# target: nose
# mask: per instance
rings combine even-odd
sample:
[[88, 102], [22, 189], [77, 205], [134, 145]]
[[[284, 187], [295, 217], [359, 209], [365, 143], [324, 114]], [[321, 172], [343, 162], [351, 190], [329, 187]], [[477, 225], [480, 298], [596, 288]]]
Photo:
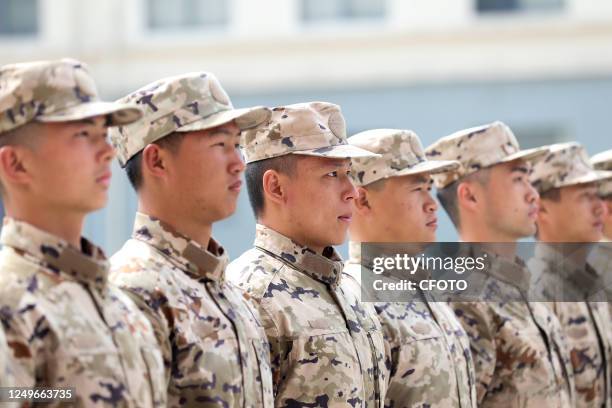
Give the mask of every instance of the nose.
[[343, 186], [342, 201], [350, 201], [354, 199], [357, 195], [357, 191], [355, 187], [349, 177], [345, 177], [343, 181]]
[[234, 149], [230, 160], [229, 166], [229, 170], [230, 174], [236, 175], [242, 173], [245, 169], [245, 164], [239, 149], [235, 148], [237, 149]]
[[105, 134], [104, 136], [101, 150], [99, 154], [99, 159], [103, 162], [109, 162], [113, 159], [115, 155], [115, 151], [113, 147], [109, 142], [107, 138], [107, 132], [108, 132], [105, 128]]
[[603, 200], [597, 195], [594, 198], [594, 212], [597, 217], [601, 217], [607, 214], [607, 210]]
[[431, 194], [431, 193], [427, 192], [427, 198], [424, 205], [424, 209], [426, 213], [434, 213], [438, 210], [438, 205], [436, 201]]
[[538, 201], [540, 197], [538, 192], [533, 186], [531, 183], [527, 182], [527, 187], [526, 200], [528, 204], [534, 203]]

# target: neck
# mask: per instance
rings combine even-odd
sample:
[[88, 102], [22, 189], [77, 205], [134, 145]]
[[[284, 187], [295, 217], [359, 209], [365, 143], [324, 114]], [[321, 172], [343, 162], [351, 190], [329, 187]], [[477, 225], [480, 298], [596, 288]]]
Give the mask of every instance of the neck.
[[66, 241], [77, 249], [81, 250], [81, 236], [85, 215], [86, 214], [67, 211], [55, 210], [52, 207], [35, 205], [30, 205], [26, 202], [14, 206], [6, 202], [6, 215], [12, 218], [28, 223], [41, 230], [45, 231]]
[[516, 239], [494, 230], [483, 228], [471, 228], [468, 225], [460, 231], [460, 239], [464, 242], [475, 242], [482, 243], [482, 248], [487, 251], [494, 253], [506, 259], [514, 259], [516, 252]]
[[318, 254], [322, 254], [325, 247], [323, 246], [314, 245], [306, 239], [297, 233], [290, 223], [279, 220], [269, 216], [264, 215], [258, 219], [258, 223], [259, 223], [273, 230], [290, 239], [297, 244], [301, 246], [306, 247]]
[[570, 240], [551, 239], [547, 234], [540, 233], [539, 238], [540, 242], [551, 244], [551, 247], [555, 249], [559, 252], [565, 255], [577, 265], [586, 265], [588, 256], [590, 252], [597, 243], [574, 243]]
[[203, 224], [197, 220], [191, 219], [184, 216], [185, 212], [170, 208], [166, 208], [161, 204], [161, 200], [152, 205], [141, 200], [139, 202], [138, 211], [158, 219], [171, 226], [176, 231], [201, 245], [202, 247], [207, 248], [212, 234], [212, 223]]

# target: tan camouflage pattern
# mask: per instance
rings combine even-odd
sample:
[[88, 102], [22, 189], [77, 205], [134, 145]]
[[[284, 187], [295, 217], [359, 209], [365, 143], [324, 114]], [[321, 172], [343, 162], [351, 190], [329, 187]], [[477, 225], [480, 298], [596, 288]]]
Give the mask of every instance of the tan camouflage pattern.
[[109, 114], [110, 125], [117, 125], [138, 120], [141, 116], [141, 112], [137, 107], [133, 106], [101, 102], [95, 84], [87, 66], [81, 62], [71, 59], [63, 59], [52, 61], [42, 61], [11, 64], [0, 67], [0, 133], [8, 131], [35, 120], [42, 121], [74, 120], [82, 119], [100, 114]]
[[443, 188], [457, 180], [484, 168], [497, 164], [520, 159], [528, 161], [536, 160], [545, 153], [544, 149], [521, 150], [513, 132], [506, 124], [498, 121], [489, 124], [467, 129], [456, 132], [440, 139], [424, 150], [428, 160], [455, 160], [460, 162], [461, 166], [457, 171], [434, 175], [434, 183], [437, 188]]
[[[108, 263], [101, 250], [82, 238], [83, 253], [60, 239], [23, 222], [5, 217], [0, 240], [3, 246], [0, 255], [0, 318], [5, 328], [8, 343], [15, 365], [16, 384], [23, 387], [75, 388], [76, 400], [69, 406], [82, 407], [166, 407], [163, 361], [150, 324], [129, 298], [117, 288], [107, 283]], [[61, 406], [60, 401], [45, 406]]]
[[561, 143], [547, 146], [549, 153], [540, 161], [534, 164], [530, 180], [535, 189], [541, 194], [555, 188], [602, 181], [612, 179], [612, 172], [594, 170], [591, 164], [587, 153], [583, 146], [575, 142]]
[[111, 280], [127, 292], [145, 313], [153, 325], [165, 361], [169, 407], [194, 406], [254, 407], [273, 407], [272, 380], [269, 359], [269, 346], [256, 313], [240, 291], [224, 280], [224, 274], [228, 259], [223, 249], [212, 238], [207, 249], [175, 231], [169, 226], [143, 213], [137, 213], [132, 237], [111, 259], [112, 269]]
[[[599, 153], [595, 155], [591, 158], [591, 163], [596, 170], [612, 171], [612, 149]], [[599, 190], [602, 197], [612, 197], [612, 180], [608, 180], [601, 183]]]
[[358, 133], [348, 139], [349, 144], [381, 155], [379, 157], [353, 158], [351, 176], [355, 185], [364, 186], [385, 178], [417, 174], [426, 172], [431, 174], [458, 169], [460, 164], [454, 161], [428, 161], [425, 156], [422, 145], [417, 135], [413, 131], [396, 129], [376, 129]]
[[[557, 316], [563, 329], [570, 352], [575, 384], [576, 407], [612, 407], [612, 396], [610, 384], [610, 376], [612, 368], [612, 321], [605, 293], [599, 292], [601, 287], [601, 276], [588, 263], [582, 268], [576, 265], [572, 265], [553, 248], [541, 243], [536, 248], [535, 257], [529, 261], [528, 266], [536, 277], [532, 285], [532, 291], [538, 291], [534, 295], [551, 301], [545, 303]], [[583, 298], [584, 302], [563, 300], [573, 300]]]
[[259, 126], [244, 132], [241, 143], [242, 150], [246, 164], [257, 161], [290, 154], [312, 155], [316, 156], [338, 158], [365, 157], [375, 156], [374, 154], [352, 146], [347, 143], [345, 120], [338, 105], [326, 102], [309, 102], [277, 107], [273, 108], [271, 117]]
[[263, 225], [257, 225], [255, 246], [230, 264], [227, 274], [251, 299], [258, 308], [270, 343], [276, 407], [382, 407], [386, 384], [384, 373], [384, 347], [382, 331], [376, 317], [368, 312], [357, 299], [340, 286], [343, 264], [339, 256], [332, 247], [327, 247], [322, 256]]
[[5, 335], [1, 324], [0, 327], [0, 387], [7, 387], [14, 386], [14, 381], [13, 370], [9, 358], [10, 354]]
[[[468, 337], [452, 310], [447, 304], [429, 299], [421, 291], [422, 299], [405, 302], [387, 302], [363, 303], [368, 306], [372, 303], [383, 328], [385, 347], [385, 366], [388, 382], [385, 407], [475, 408], [477, 402], [475, 382], [475, 375]], [[361, 294], [361, 243], [350, 241], [349, 246], [349, 260], [345, 267], [341, 286], [359, 298]]]
[[144, 114], [142, 121], [110, 130], [110, 139], [117, 152], [117, 157], [121, 166], [125, 166], [128, 160], [148, 145], [176, 131], [181, 132], [205, 130], [235, 120], [238, 127], [243, 130], [253, 127], [268, 119], [270, 113], [267, 108], [261, 107], [234, 109], [229, 97], [214, 74], [207, 72], [194, 72], [160, 79], [137, 90], [118, 100], [118, 102], [132, 104], [142, 107]]
[[[569, 361], [570, 357], [560, 325], [556, 317], [543, 303], [516, 300], [526, 298], [529, 288], [530, 276], [525, 264], [518, 259], [511, 261], [500, 258], [491, 253], [487, 253], [489, 268], [482, 272], [474, 271], [469, 283], [481, 285], [479, 301], [451, 301], [450, 305], [469, 336], [474, 361], [479, 407], [574, 407], [574, 402], [572, 369]], [[472, 256], [484, 256], [483, 252], [475, 252]]]

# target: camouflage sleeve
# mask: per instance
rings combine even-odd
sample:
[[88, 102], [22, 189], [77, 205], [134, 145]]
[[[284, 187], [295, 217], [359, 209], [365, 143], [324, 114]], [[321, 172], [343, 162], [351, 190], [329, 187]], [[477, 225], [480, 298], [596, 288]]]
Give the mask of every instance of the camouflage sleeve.
[[54, 344], [56, 344], [55, 336], [51, 330], [45, 317], [39, 313], [36, 305], [27, 303], [3, 320], [5, 328], [6, 340], [9, 347], [9, 352], [12, 353], [13, 372], [15, 385], [22, 387], [33, 387], [40, 383], [45, 383], [47, 379], [45, 364], [45, 355], [51, 355], [55, 353]]
[[163, 358], [166, 384], [170, 381], [172, 362], [172, 346], [170, 340], [170, 327], [172, 323], [168, 320], [173, 315], [166, 310], [167, 300], [164, 294], [158, 289], [151, 291], [142, 288], [120, 287], [139, 308], [150, 322], [159, 347], [161, 349]]
[[490, 306], [487, 302], [451, 302], [450, 305], [467, 334], [470, 341], [470, 347], [474, 362], [478, 405], [481, 404], [489, 388], [494, 374], [496, 363], [496, 346], [494, 320]]

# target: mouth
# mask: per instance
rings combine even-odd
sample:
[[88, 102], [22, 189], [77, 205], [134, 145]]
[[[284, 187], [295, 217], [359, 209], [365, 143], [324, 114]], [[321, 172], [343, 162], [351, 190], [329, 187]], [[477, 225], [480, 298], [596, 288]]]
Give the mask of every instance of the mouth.
[[241, 186], [242, 186], [242, 182], [241, 180], [237, 180], [237, 181], [229, 185], [228, 189], [233, 192], [240, 192]]
[[531, 219], [537, 219], [537, 217], [539, 209], [538, 207], [533, 207], [535, 208], [530, 209], [528, 213], [528, 217]]
[[110, 170], [106, 170], [108, 171], [103, 172], [100, 176], [96, 178], [96, 183], [102, 184], [103, 186], [107, 187], [110, 185], [111, 177], [112, 174]]
[[434, 219], [426, 223], [426, 225], [429, 229], [430, 228], [436, 229], [438, 225], [437, 222], [438, 222], [437, 218], [434, 218]]
[[345, 214], [338, 217], [339, 220], [343, 222], [350, 223], [352, 218], [352, 214], [350, 212], [349, 214]]
[[593, 223], [593, 226], [595, 229], [603, 231], [603, 229], [604, 223], [600, 221]]

